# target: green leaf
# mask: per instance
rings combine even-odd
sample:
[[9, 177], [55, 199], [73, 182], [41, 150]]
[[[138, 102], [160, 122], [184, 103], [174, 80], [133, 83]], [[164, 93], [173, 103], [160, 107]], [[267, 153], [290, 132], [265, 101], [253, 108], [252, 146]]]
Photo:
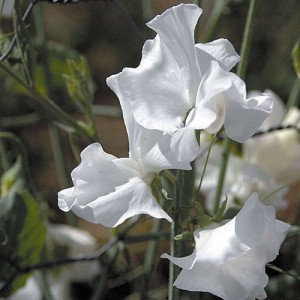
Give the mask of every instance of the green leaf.
[[213, 219], [218, 222], [222, 220], [224, 216], [224, 214], [226, 207], [228, 198], [226, 194], [226, 198], [219, 207], [216, 213], [214, 214]]
[[[14, 165], [3, 174], [1, 180], [1, 197], [5, 197], [7, 194], [10, 188], [15, 184], [18, 179], [19, 181], [22, 171], [22, 164], [21, 159], [22, 158], [18, 157]], [[0, 213], [1, 215], [1, 211]]]
[[300, 80], [300, 40], [298, 40], [294, 46], [292, 50], [292, 56], [294, 68], [297, 75]]
[[69, 74], [64, 74], [64, 77], [69, 95], [73, 101], [81, 110], [85, 112], [89, 115], [91, 111], [90, 106], [93, 100], [95, 90], [95, 86], [89, 72], [88, 66], [84, 57], [80, 56], [75, 59], [68, 59], [69, 70]]
[[40, 207], [37, 202], [28, 191], [11, 188], [6, 196], [0, 199], [0, 211], [6, 205], [7, 201], [11, 201], [10, 210], [6, 214], [1, 216], [0, 220], [1, 236], [5, 236], [5, 240], [0, 243], [0, 293], [0, 297], [7, 297], [11, 295], [20, 288], [24, 286], [31, 274], [19, 272], [16, 266], [23, 267], [35, 264], [41, 261], [41, 255], [45, 242], [46, 234], [46, 230]]
[[19, 9], [20, 5], [20, 0], [15, 0], [14, 5], [14, 11], [13, 22], [18, 46], [20, 50], [21, 54], [21, 58], [24, 69], [25, 77], [29, 85], [34, 77], [35, 62], [35, 58], [33, 46], [26, 27], [22, 19], [22, 16]]

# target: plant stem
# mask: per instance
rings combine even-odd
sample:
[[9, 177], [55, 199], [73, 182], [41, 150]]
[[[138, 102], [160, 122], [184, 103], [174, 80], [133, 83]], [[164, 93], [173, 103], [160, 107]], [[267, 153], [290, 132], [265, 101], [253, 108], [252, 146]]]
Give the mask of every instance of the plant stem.
[[289, 97], [287, 101], [286, 108], [287, 113], [289, 109], [294, 106], [298, 107], [299, 106], [300, 98], [300, 80], [297, 76], [296, 78], [291, 91]]
[[[181, 224], [182, 216], [180, 212], [181, 208], [186, 205], [184, 205], [183, 189], [184, 185], [184, 170], [177, 170], [176, 177], [176, 182], [174, 186], [174, 200], [173, 209], [175, 213], [173, 218], [173, 222], [171, 226], [171, 231], [170, 250], [171, 256], [180, 257], [182, 256], [182, 242], [174, 239], [175, 236], [181, 233]], [[179, 289], [173, 286], [174, 280], [179, 274], [180, 268], [171, 262], [170, 261], [169, 268], [169, 281], [168, 300], [178, 300], [180, 296]]]
[[[250, 2], [246, 22], [244, 32], [241, 49], [241, 60], [238, 66], [237, 71], [237, 75], [244, 79], [248, 60], [248, 57], [251, 39], [251, 33], [253, 25], [253, 19], [255, 4], [256, 0], [250, 0]], [[224, 144], [222, 159], [218, 181], [214, 203], [214, 212], [216, 212], [219, 207], [223, 189], [226, 173], [228, 158], [229, 158], [232, 141], [227, 137], [225, 137]]]
[[256, 0], [250, 0], [250, 1], [246, 22], [243, 37], [240, 54], [241, 58], [239, 65], [238, 63], [237, 71], [237, 75], [243, 79], [245, 78], [246, 70], [248, 62], [248, 60], [250, 45], [252, 37], [253, 19]]

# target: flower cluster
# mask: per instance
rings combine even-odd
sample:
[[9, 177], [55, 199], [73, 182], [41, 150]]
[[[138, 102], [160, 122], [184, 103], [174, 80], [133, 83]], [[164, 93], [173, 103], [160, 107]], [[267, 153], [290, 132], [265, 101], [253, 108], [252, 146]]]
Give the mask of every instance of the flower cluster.
[[[118, 226], [130, 217], [140, 214], [147, 214], [156, 218], [164, 218], [172, 223], [171, 218], [159, 204], [153, 192], [153, 183], [164, 170], [188, 170], [192, 168], [191, 163], [200, 155], [199, 136], [200, 129], [212, 135], [224, 128], [226, 135], [237, 142], [245, 142], [256, 132], [272, 110], [272, 99], [267, 93], [247, 97], [245, 84], [239, 77], [230, 71], [240, 60], [229, 40], [219, 39], [206, 44], [194, 43], [194, 29], [202, 11], [198, 6], [190, 4], [181, 4], [168, 10], [146, 24], [158, 34], [154, 39], [145, 41], [140, 64], [137, 68], [126, 68], [121, 72], [108, 78], [106, 82], [119, 98], [129, 142], [129, 156], [125, 158], [118, 158], [105, 152], [100, 144], [96, 143], [89, 146], [81, 153], [81, 163], [71, 174], [74, 186], [58, 193], [58, 205], [64, 211], [72, 210], [76, 215], [89, 221], [111, 227]], [[265, 299], [264, 287], [268, 281], [264, 269], [265, 264], [275, 258], [288, 229], [288, 225], [275, 219], [274, 209], [260, 204], [256, 195], [252, 195], [239, 214], [225, 225], [215, 228], [197, 230], [194, 234], [196, 244], [194, 253], [186, 258], [176, 258], [163, 255], [184, 269], [175, 282], [176, 287], [184, 289], [210, 292], [226, 299]], [[237, 275], [241, 270], [244, 276]]]

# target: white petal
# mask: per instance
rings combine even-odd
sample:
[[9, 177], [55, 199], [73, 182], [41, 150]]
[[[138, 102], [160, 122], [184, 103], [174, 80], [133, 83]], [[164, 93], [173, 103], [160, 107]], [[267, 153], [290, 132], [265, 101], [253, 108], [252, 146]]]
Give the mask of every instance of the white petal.
[[185, 257], [179, 258], [171, 256], [165, 253], [161, 255], [161, 258], [166, 258], [170, 260], [171, 262], [175, 264], [181, 268], [188, 270], [192, 269], [196, 260], [196, 251], [195, 251], [190, 255]]
[[172, 7], [164, 12], [162, 15], [157, 16], [151, 21], [147, 25], [151, 28], [156, 31], [176, 61], [180, 69], [184, 71], [185, 77], [189, 79], [189, 91], [191, 99], [195, 97], [200, 78], [200, 72], [197, 62], [197, 58], [195, 50], [194, 34], [194, 30], [202, 11], [198, 6], [191, 4], [180, 4], [180, 5]]
[[171, 148], [171, 143], [172, 135], [158, 130], [145, 128], [138, 123], [133, 116], [131, 104], [125, 93], [122, 91], [121, 86], [120, 77], [116, 75], [108, 77], [107, 82], [110, 87], [117, 95], [120, 101], [123, 113], [123, 116], [127, 131], [129, 140], [130, 157], [141, 165], [144, 170], [148, 172], [158, 172], [165, 169], [191, 169], [190, 163], [195, 157], [193, 153], [187, 152], [182, 160], [179, 159], [176, 152], [174, 154]]
[[197, 156], [198, 155], [200, 150], [199, 145], [196, 138], [196, 134], [194, 129], [187, 128], [183, 128], [181, 129], [180, 129], [172, 135], [171, 146], [171, 148], [175, 156], [180, 162], [184, 162], [188, 160], [190, 162], [194, 160]]
[[263, 122], [270, 114], [272, 110], [272, 102], [271, 98], [267, 95], [263, 95], [259, 96], [249, 99], [245, 99], [240, 95], [244, 94], [244, 86], [241, 79], [236, 76], [233, 84], [231, 88], [225, 92], [226, 102], [226, 115], [224, 125], [226, 133], [230, 138], [238, 142], [242, 143], [249, 139], [259, 128]]
[[147, 214], [156, 218], [164, 218], [171, 222], [173, 221], [162, 208], [158, 204], [152, 195], [148, 186], [139, 178], [136, 177], [129, 180], [129, 182], [116, 188], [116, 191], [107, 195], [98, 197], [86, 205], [82, 206], [73, 206], [73, 212], [80, 217], [85, 219], [93, 223], [99, 223], [109, 227], [115, 227], [119, 225], [129, 218], [136, 215], [143, 214]]
[[[197, 49], [200, 49], [206, 53], [212, 58], [210, 59], [215, 59], [219, 62], [220, 62], [223, 68], [228, 71], [232, 69], [240, 60], [239, 56], [236, 52], [232, 44], [226, 39], [219, 39], [208, 43], [200, 43], [195, 45]], [[207, 58], [206, 56], [206, 60], [202, 59], [201, 58], [201, 51], [198, 51], [198, 58], [201, 69], [201, 70], [205, 69], [202, 66], [207, 63]]]
[[[266, 89], [268, 90], [264, 90], [264, 94], [265, 94], [269, 95], [273, 102], [273, 108], [271, 114], [268, 116], [260, 127], [260, 130], [267, 130], [272, 127], [279, 126], [281, 123], [286, 113], [285, 107], [283, 102], [277, 94], [276, 95], [273, 91]], [[251, 91], [247, 94], [247, 98], [253, 98], [261, 95], [261, 92], [257, 91]]]
[[100, 144], [92, 144], [85, 149], [82, 153], [82, 162], [72, 173], [74, 187], [61, 191], [58, 195], [58, 203], [60, 208], [65, 211], [72, 210], [78, 216], [85, 219], [90, 222], [103, 224], [104, 226], [114, 227], [120, 224], [130, 217], [139, 214], [145, 213], [157, 218], [164, 218], [171, 222], [171, 219], [158, 204], [153, 196], [149, 187], [139, 176], [141, 176], [138, 164], [134, 161], [130, 159], [119, 159], [105, 153]]
[[240, 240], [244, 242], [247, 245], [252, 248], [258, 245], [263, 235], [265, 228], [265, 223], [264, 214], [262, 210], [259, 205], [258, 195], [254, 192], [247, 201], [240, 212], [239, 212], [235, 218], [236, 220], [236, 233]]
[[187, 126], [194, 128], [200, 129], [204, 129], [210, 133], [215, 133], [220, 130], [223, 124], [225, 117], [225, 103], [224, 92], [230, 88], [232, 84], [232, 78], [233, 74], [228, 72], [224, 71], [216, 61], [212, 61], [209, 68], [203, 77], [199, 86], [196, 103], [196, 109], [191, 111], [187, 118]]
[[172, 132], [183, 126], [183, 121], [188, 110], [190, 109], [191, 105], [188, 93], [189, 89], [187, 85], [183, 70], [179, 69], [177, 64], [170, 54], [168, 49], [162, 44], [158, 36], [153, 40], [148, 40], [145, 44], [143, 50], [143, 55], [141, 63], [137, 68], [126, 68], [120, 73], [116, 75], [119, 82], [119, 86], [124, 98], [128, 99], [132, 104], [134, 118], [142, 125], [149, 129], [160, 129], [161, 131]]

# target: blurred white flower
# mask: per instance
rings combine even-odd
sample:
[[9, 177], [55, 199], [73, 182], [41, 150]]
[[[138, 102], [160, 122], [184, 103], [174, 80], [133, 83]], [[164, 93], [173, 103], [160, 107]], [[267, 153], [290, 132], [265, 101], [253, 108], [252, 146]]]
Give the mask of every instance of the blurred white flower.
[[[234, 154], [230, 154], [228, 161], [225, 179], [222, 194], [224, 198], [227, 196], [227, 208], [228, 208], [236, 204], [242, 205], [250, 196], [253, 192], [257, 192], [260, 198], [263, 198], [282, 186], [281, 184], [276, 182], [274, 178], [259, 165], [248, 163], [249, 160]], [[214, 206], [214, 201], [222, 157], [223, 148], [218, 145], [214, 145], [212, 148], [201, 188], [201, 192], [205, 195], [205, 203], [208, 210], [212, 211]], [[282, 188], [264, 201], [265, 204], [273, 206], [276, 210], [285, 209], [288, 203], [285, 200], [285, 195], [287, 191], [287, 188]], [[205, 157], [201, 157], [197, 162], [197, 176], [196, 185], [198, 185], [202, 174]]]
[[198, 291], [209, 292], [220, 297], [225, 300], [244, 300], [265, 299], [267, 296], [264, 289], [268, 282], [268, 277], [265, 272], [265, 265], [269, 262], [274, 260], [279, 253], [279, 249], [285, 237], [290, 226], [283, 222], [276, 219], [274, 208], [262, 204], [259, 200], [257, 194], [254, 193], [247, 201], [237, 216], [224, 225], [214, 228], [206, 228], [199, 230], [194, 233], [195, 243], [195, 250], [190, 256], [179, 258], [173, 257], [167, 254], [162, 255], [163, 258], [167, 258], [182, 269], [174, 284], [177, 288], [192, 291]]
[[[207, 44], [194, 44], [194, 29], [202, 11], [198, 6], [190, 4], [181, 4], [171, 8], [151, 21], [147, 25], [158, 33], [154, 40], [147, 40], [143, 48], [143, 53], [140, 65], [136, 68], [126, 68], [115, 77], [120, 87], [118, 96], [128, 99], [132, 104], [133, 114], [138, 123], [146, 128], [155, 129], [173, 134], [172, 141], [172, 147], [179, 159], [186, 156], [186, 148], [198, 148], [194, 130], [203, 129], [210, 133], [218, 132], [224, 123], [226, 135], [239, 142], [243, 142], [255, 133], [264, 120], [271, 112], [272, 102], [267, 94], [246, 99], [246, 91], [244, 82], [237, 76], [229, 71], [240, 59], [229, 40], [219, 39]], [[190, 158], [191, 162], [197, 156], [197, 152]]]
[[7, 299], [12, 300], [42, 300], [43, 298], [42, 293], [40, 289], [39, 285], [34, 275], [27, 280], [27, 281], [24, 287], [20, 289], [14, 294], [10, 297]]
[[2, 12], [2, 16], [9, 18], [11, 18], [13, 14], [14, 0], [0, 0], [0, 9], [2, 6], [4, 1], [4, 4]]
[[[64, 256], [69, 257], [73, 257], [81, 255], [90, 255], [95, 253], [98, 249], [98, 244], [95, 238], [91, 234], [84, 230], [67, 225], [49, 224], [48, 227], [48, 231], [47, 242], [49, 250], [58, 248], [63, 248], [65, 253]], [[48, 280], [50, 284], [50, 289], [53, 299], [58, 300], [72, 300], [70, 288], [72, 282], [87, 282], [93, 280], [101, 271], [98, 261], [92, 261], [90, 262], [79, 262], [64, 265], [60, 268], [55, 270], [54, 272], [48, 273]]]
[[300, 109], [293, 107], [285, 114], [285, 110], [282, 108], [283, 104], [279, 97], [271, 91], [265, 91], [271, 95], [274, 103], [274, 110], [261, 129], [265, 130], [271, 127], [282, 125], [285, 126], [291, 125], [298, 128], [298, 132], [296, 129], [286, 129], [274, 131], [248, 140], [243, 146], [245, 158], [249, 163], [258, 165], [275, 178], [278, 183], [287, 184], [300, 179], [300, 137], [299, 133], [300, 123]]

